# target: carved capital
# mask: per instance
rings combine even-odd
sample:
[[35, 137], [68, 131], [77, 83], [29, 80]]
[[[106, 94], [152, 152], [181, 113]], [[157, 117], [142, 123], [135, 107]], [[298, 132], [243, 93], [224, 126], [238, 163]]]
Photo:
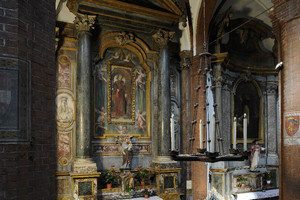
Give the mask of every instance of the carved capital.
[[118, 34], [119, 35], [115, 37], [115, 41], [120, 45], [122, 46], [130, 43], [134, 41], [134, 35], [131, 33], [121, 32]]
[[191, 65], [191, 61], [192, 53], [191, 51], [182, 51], [181, 53], [180, 51], [180, 55], [179, 53], [181, 59], [180, 62], [180, 70], [182, 70], [189, 69]]
[[76, 24], [76, 28], [78, 32], [83, 31], [90, 31], [90, 28], [94, 28], [93, 26], [95, 22], [96, 16], [94, 15], [89, 15], [78, 13], [77, 12], [76, 17], [74, 21], [75, 26]]
[[169, 40], [172, 40], [175, 33], [176, 32], [171, 32], [165, 31], [160, 29], [159, 31], [152, 36], [154, 40], [161, 48], [166, 46]]
[[266, 90], [266, 92], [268, 96], [272, 95], [276, 95], [277, 94], [277, 90], [278, 86], [276, 85], [267, 85]]

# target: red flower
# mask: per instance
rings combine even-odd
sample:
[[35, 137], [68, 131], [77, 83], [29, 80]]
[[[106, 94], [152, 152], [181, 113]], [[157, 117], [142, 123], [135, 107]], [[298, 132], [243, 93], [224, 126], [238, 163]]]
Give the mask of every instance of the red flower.
[[115, 165], [111, 165], [111, 168], [115, 167]]

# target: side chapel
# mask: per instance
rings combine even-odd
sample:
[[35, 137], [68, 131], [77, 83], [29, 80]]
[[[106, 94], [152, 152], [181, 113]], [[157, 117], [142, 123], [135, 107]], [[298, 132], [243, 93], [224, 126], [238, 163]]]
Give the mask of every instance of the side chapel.
[[204, 199], [215, 200], [274, 199], [300, 199], [300, 162], [297, 157], [300, 153], [300, 133], [299, 129], [300, 103], [299, 60], [300, 46], [300, 2], [296, 0], [209, 0], [88, 0], [24, 1], [11, 0], [0, 2], [0, 181], [0, 199], [108, 199], [142, 199], [149, 195], [149, 199], [180, 200]]

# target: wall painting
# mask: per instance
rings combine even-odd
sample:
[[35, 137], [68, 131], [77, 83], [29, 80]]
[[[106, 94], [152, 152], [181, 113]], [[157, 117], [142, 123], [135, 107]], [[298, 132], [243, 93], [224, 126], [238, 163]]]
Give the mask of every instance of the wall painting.
[[125, 134], [132, 135], [136, 137], [150, 138], [150, 99], [146, 96], [150, 97], [150, 72], [148, 68], [140, 64], [140, 61], [135, 53], [125, 48], [112, 48], [107, 49], [103, 59], [96, 63], [94, 72], [95, 82], [95, 108], [94, 112], [95, 116], [94, 137], [96, 138], [103, 139], [106, 137], [112, 137], [119, 134]]

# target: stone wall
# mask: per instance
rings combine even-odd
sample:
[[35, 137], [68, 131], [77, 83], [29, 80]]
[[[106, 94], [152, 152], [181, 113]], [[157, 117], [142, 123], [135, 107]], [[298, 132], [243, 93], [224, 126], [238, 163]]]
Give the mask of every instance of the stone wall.
[[30, 1], [21, 1], [11, 0], [0, 2], [0, 56], [4, 59], [11, 59], [16, 60], [17, 65], [22, 62], [28, 63], [26, 70], [29, 70], [29, 76], [24, 76], [25, 81], [29, 81], [28, 104], [31, 109], [26, 123], [28, 126], [28, 137], [21, 142], [18, 140], [10, 141], [3, 138], [0, 145], [0, 199], [56, 199], [55, 173], [56, 169], [56, 148], [55, 103], [56, 72], [55, 57], [55, 1], [38, 0]]

